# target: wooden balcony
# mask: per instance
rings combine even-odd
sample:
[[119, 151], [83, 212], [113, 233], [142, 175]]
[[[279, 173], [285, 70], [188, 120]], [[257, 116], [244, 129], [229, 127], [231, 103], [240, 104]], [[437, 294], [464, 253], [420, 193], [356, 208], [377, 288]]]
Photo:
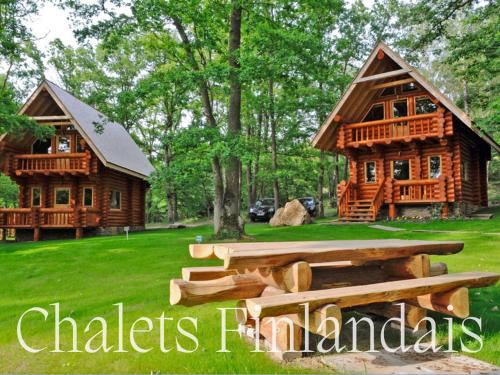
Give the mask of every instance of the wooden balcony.
[[393, 191], [394, 203], [400, 204], [403, 203], [427, 203], [442, 202], [446, 201], [446, 187], [442, 179], [429, 179], [427, 180], [417, 180], [395, 181], [393, 185]]
[[376, 144], [390, 144], [397, 141], [402, 142], [410, 142], [413, 140], [423, 140], [433, 137], [443, 138], [445, 130], [445, 119], [442, 112], [410, 116], [358, 123], [349, 124], [345, 124], [340, 127], [337, 145], [340, 148], [365, 146], [370, 147]]
[[73, 175], [80, 174], [88, 175], [90, 172], [90, 153], [86, 152], [84, 153], [69, 153], [47, 154], [30, 154], [14, 155], [12, 158], [12, 168], [17, 176], [27, 175], [42, 174], [46, 175], [57, 174], [62, 175], [68, 173]]
[[34, 208], [0, 208], [0, 228], [15, 228], [19, 229], [42, 228], [80, 228], [95, 227], [99, 225], [100, 219], [100, 213], [98, 209], [82, 207], [72, 208], [42, 208], [36, 207]]

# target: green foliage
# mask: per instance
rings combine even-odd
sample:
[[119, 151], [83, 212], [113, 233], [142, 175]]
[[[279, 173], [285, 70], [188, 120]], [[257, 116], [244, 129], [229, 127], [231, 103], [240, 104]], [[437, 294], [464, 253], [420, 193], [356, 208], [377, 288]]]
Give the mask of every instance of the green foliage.
[[17, 185], [8, 177], [0, 172], [0, 207], [5, 208], [5, 207], [10, 208], [16, 207], [18, 202], [18, 197], [19, 189]]

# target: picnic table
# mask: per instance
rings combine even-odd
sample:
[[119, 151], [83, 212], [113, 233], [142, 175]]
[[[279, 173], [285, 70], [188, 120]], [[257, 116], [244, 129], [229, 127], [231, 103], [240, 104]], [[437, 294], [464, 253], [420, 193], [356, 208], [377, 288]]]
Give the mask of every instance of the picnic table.
[[[192, 257], [198, 259], [220, 259], [224, 264], [210, 267], [188, 267], [182, 269], [182, 279], [172, 279], [170, 285], [170, 304], [190, 306], [216, 301], [237, 300], [236, 320], [244, 327], [252, 329], [259, 323], [259, 334], [270, 340], [271, 334], [269, 320], [274, 317], [287, 317], [294, 325], [280, 328], [277, 342], [279, 351], [283, 353], [299, 349], [302, 342], [301, 326], [316, 334], [330, 338], [336, 333], [330, 321], [324, 318], [335, 318], [339, 324], [342, 320], [342, 310], [355, 308], [367, 313], [387, 318], [399, 316], [401, 310], [394, 303], [405, 303], [406, 325], [410, 328], [415, 328], [430, 310], [465, 319], [469, 314], [468, 289], [493, 285], [500, 279], [499, 274], [474, 272], [447, 274], [447, 266], [444, 262], [430, 263], [429, 255], [446, 255], [458, 253], [463, 249], [464, 243], [453, 241], [432, 241], [385, 239], [380, 240], [305, 241], [285, 242], [250, 242], [203, 244], [193, 244], [188, 248]], [[304, 309], [305, 302], [309, 308], [307, 315]]]

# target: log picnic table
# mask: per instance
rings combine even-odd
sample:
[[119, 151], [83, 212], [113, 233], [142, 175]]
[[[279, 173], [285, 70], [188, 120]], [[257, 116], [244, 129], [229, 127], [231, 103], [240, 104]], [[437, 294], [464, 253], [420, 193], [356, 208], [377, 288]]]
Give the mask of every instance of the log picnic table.
[[[448, 274], [446, 263], [430, 263], [429, 255], [445, 255], [459, 253], [464, 247], [463, 242], [386, 239], [382, 240], [364, 240], [232, 243], [192, 244], [189, 248], [191, 256], [196, 259], [219, 259], [224, 262], [222, 266], [182, 268], [182, 279], [172, 279], [170, 283], [170, 304], [190, 306], [217, 301], [238, 300], [236, 318], [239, 324], [252, 330], [258, 321], [260, 335], [270, 342], [273, 334], [268, 319], [286, 317], [292, 322], [291, 326], [281, 320], [278, 324], [277, 347], [280, 352], [299, 351], [302, 343], [302, 328], [307, 328], [312, 333], [332, 339], [335, 331], [330, 318], [335, 318], [340, 324], [342, 320], [342, 310], [355, 308], [362, 312], [386, 318], [400, 317], [400, 307], [394, 303], [405, 302], [405, 324], [410, 328], [414, 329], [430, 310], [460, 318], [469, 316], [468, 289], [493, 285], [500, 279], [499, 274], [472, 272]], [[303, 309], [306, 302], [309, 307], [308, 319]], [[293, 340], [288, 340], [293, 332]]]

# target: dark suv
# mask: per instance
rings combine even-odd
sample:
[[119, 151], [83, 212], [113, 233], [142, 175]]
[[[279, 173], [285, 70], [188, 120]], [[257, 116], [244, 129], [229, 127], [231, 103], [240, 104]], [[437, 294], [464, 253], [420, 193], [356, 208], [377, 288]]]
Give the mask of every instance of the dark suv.
[[316, 216], [317, 207], [317, 203], [314, 197], [301, 197], [303, 198], [298, 198], [299, 201], [304, 207], [312, 217]]
[[249, 212], [250, 221], [254, 222], [258, 220], [262, 220], [269, 221], [273, 217], [274, 213], [274, 198], [264, 198], [257, 201], [254, 206], [250, 207]]

